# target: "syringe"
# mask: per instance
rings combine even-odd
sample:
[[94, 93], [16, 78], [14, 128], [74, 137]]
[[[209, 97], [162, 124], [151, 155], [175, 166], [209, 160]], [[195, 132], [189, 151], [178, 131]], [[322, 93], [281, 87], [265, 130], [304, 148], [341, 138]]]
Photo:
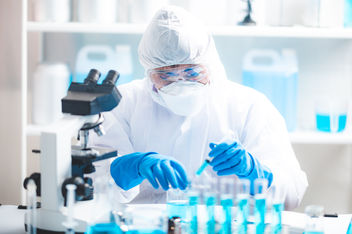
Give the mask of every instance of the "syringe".
[[[222, 143], [232, 144], [229, 147], [224, 149], [225, 152], [228, 148], [229, 148], [233, 146], [238, 143], [235, 140], [236, 138], [233, 131], [229, 130], [228, 130], [227, 134], [220, 140], [219, 144]], [[202, 175], [201, 174], [211, 162], [213, 159], [213, 157], [209, 157], [211, 156], [207, 157], [199, 168], [196, 172], [196, 176]], [[213, 144], [212, 147], [212, 149], [216, 147], [217, 147], [218, 144]]]

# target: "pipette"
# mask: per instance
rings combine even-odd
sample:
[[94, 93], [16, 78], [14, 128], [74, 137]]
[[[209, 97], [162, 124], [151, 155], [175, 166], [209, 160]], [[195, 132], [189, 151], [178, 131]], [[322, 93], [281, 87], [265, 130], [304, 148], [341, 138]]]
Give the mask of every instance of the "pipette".
[[36, 234], [36, 191], [36, 187], [35, 182], [31, 179], [30, 179], [27, 186], [27, 191], [28, 189], [27, 196], [27, 203], [28, 201], [27, 208], [27, 227], [29, 231], [28, 233], [32, 234]]
[[75, 227], [77, 223], [75, 222], [73, 218], [74, 214], [75, 193], [77, 186], [73, 184], [68, 184], [66, 185], [67, 193], [67, 208], [68, 212], [66, 221], [62, 224], [66, 227], [66, 234], [74, 234], [74, 227]]
[[[235, 142], [236, 137], [235, 136], [233, 132], [234, 131], [229, 130], [225, 136], [225, 137], [220, 140], [219, 144], [222, 143], [232, 144], [229, 147], [229, 148], [233, 146], [235, 144], [237, 144], [237, 142]], [[196, 176], [202, 175], [201, 174], [211, 162], [213, 159], [213, 157], [209, 157], [211, 156], [207, 157], [199, 168], [196, 172]], [[214, 147], [217, 147], [218, 144], [214, 144]], [[224, 149], [225, 152], [228, 149]]]

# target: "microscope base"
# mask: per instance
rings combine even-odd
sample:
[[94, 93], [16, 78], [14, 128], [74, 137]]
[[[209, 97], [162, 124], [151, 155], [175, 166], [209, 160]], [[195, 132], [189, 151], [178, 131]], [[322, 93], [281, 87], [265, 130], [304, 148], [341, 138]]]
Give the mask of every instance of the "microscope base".
[[[63, 224], [67, 219], [66, 211], [64, 207], [62, 210], [64, 211], [56, 211], [48, 210], [40, 208], [35, 211], [37, 212], [36, 217], [37, 222], [36, 226], [38, 234], [43, 233], [43, 234], [50, 233], [64, 233], [67, 229]], [[89, 221], [93, 221], [91, 216], [93, 213], [95, 217], [104, 217], [104, 215], [108, 215], [109, 210], [108, 208], [104, 209], [104, 207], [99, 207], [99, 209], [94, 209], [96, 208], [96, 204], [93, 199], [92, 201], [85, 201], [79, 202], [75, 204], [74, 219], [77, 224], [74, 228], [75, 233], [82, 233], [86, 232], [89, 225]], [[25, 214], [25, 227], [27, 220], [27, 214]]]

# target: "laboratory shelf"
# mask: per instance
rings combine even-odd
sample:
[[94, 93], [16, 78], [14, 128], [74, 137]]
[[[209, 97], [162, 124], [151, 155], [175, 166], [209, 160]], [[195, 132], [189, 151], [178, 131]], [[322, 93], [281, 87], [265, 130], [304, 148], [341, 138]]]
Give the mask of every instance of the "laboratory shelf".
[[[313, 131], [295, 131], [297, 132], [293, 132], [289, 133], [290, 140], [292, 144], [319, 144], [340, 145], [345, 145], [352, 144], [352, 133], [345, 132], [343, 133], [328, 133]], [[39, 136], [40, 134], [48, 125], [41, 125], [29, 124], [26, 128], [26, 132], [27, 136]]]
[[[318, 28], [298, 26], [290, 27], [276, 27], [244, 26], [234, 26], [228, 25], [220, 26], [208, 26], [210, 31], [213, 35], [220, 36], [256, 37], [292, 38], [313, 38], [348, 39], [352, 39], [352, 29], [340, 28]], [[133, 24], [125, 23], [105, 24], [89, 23], [71, 22], [65, 23], [27, 22], [27, 31], [32, 32], [63, 33], [97, 33], [120, 34], [142, 34], [146, 28], [146, 24]]]
[[56, 33], [97, 33], [120, 34], [142, 34], [146, 28], [146, 24], [130, 24], [124, 23], [108, 24], [86, 23], [75, 22], [63, 23], [39, 22], [27, 22], [27, 31], [32, 32], [49, 32]]
[[350, 132], [336, 133], [327, 133], [315, 131], [299, 131], [295, 132], [289, 133], [290, 139], [292, 144], [315, 144], [344, 145], [352, 144], [352, 133]]

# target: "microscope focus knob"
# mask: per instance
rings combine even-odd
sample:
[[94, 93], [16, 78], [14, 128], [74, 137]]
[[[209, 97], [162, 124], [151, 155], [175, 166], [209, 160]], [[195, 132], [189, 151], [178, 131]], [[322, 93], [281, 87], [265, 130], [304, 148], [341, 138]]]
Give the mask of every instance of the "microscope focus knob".
[[40, 181], [41, 176], [40, 173], [34, 172], [36, 173], [32, 173], [29, 177], [26, 177], [23, 183], [23, 186], [26, 190], [27, 188], [28, 183], [31, 178], [34, 182], [36, 186], [36, 194], [37, 196], [41, 196], [41, 179]]
[[62, 187], [62, 194], [65, 200], [65, 205], [67, 197], [66, 196], [67, 192], [66, 185], [69, 184], [73, 184], [77, 186], [75, 198], [76, 201], [90, 200], [93, 199], [93, 188], [92, 183], [80, 177], [71, 177], [73, 178], [66, 179], [63, 184]]

